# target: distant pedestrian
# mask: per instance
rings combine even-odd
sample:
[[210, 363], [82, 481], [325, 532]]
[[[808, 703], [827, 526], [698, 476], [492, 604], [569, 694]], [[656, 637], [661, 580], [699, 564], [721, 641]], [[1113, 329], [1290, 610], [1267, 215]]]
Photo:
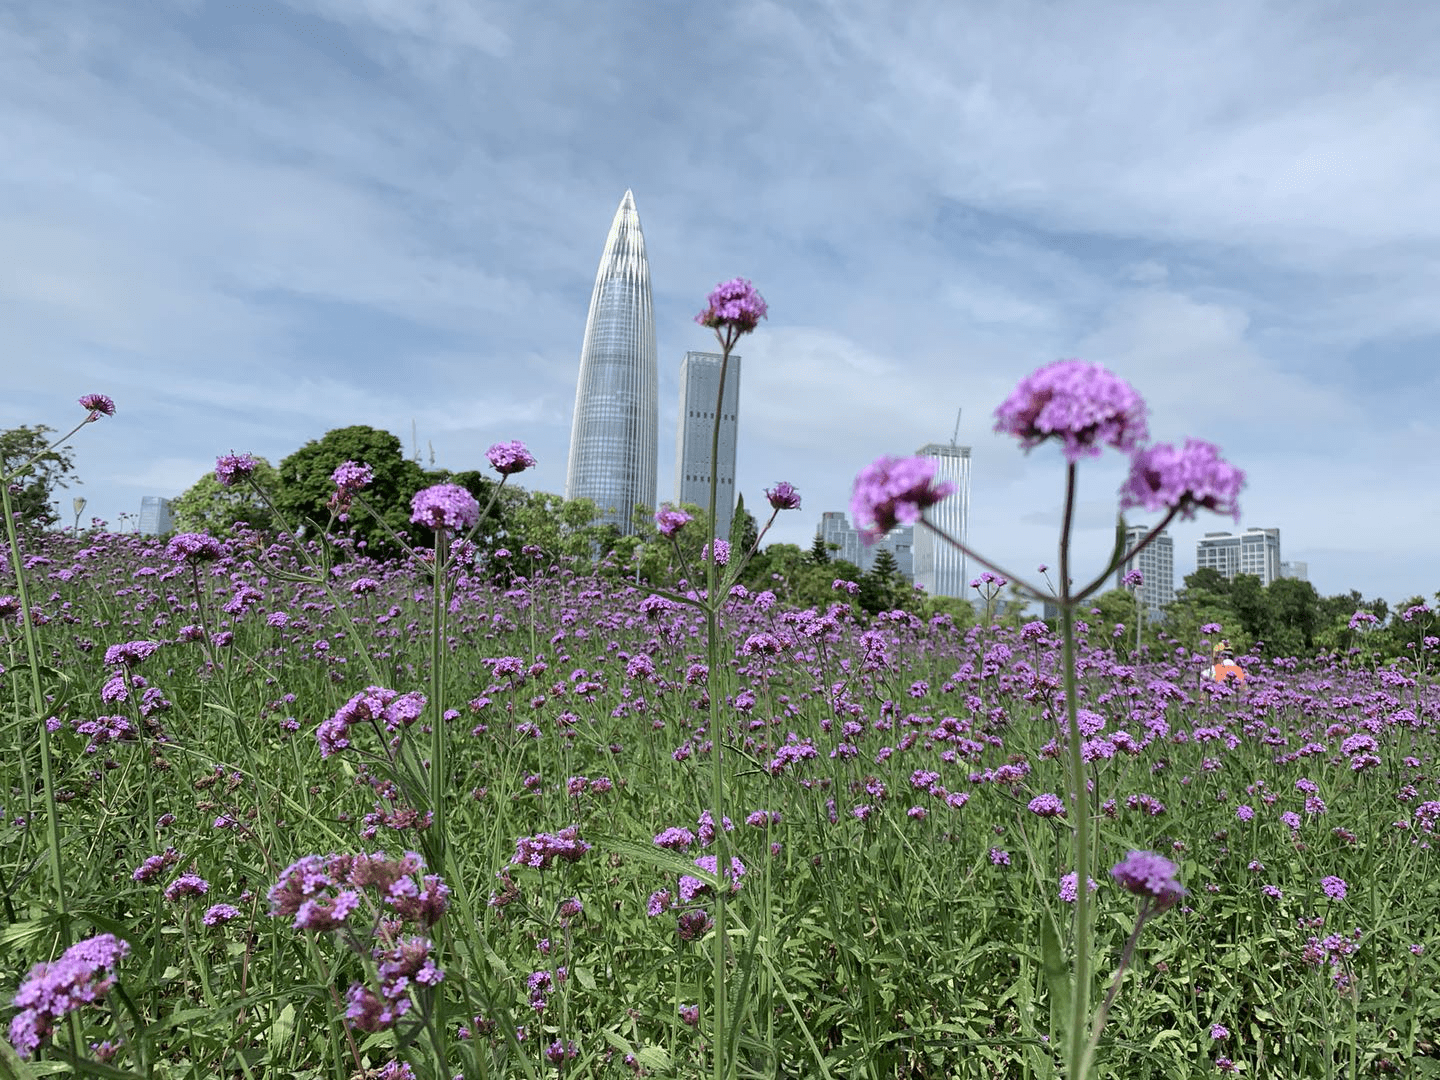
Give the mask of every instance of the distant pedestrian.
[[1232, 679], [1238, 686], [1246, 681], [1246, 672], [1235, 662], [1233, 649], [1228, 639], [1223, 639], [1214, 646], [1213, 654], [1214, 664], [1206, 670], [1205, 679], [1224, 683]]

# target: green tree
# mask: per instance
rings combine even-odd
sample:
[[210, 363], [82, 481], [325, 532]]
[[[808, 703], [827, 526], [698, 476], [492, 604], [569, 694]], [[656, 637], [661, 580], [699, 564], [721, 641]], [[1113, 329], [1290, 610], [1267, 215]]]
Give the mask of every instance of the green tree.
[[1271, 656], [1300, 656], [1313, 652], [1320, 616], [1318, 593], [1310, 582], [1294, 579], [1283, 578], [1272, 582], [1265, 590], [1269, 622], [1264, 639]]
[[0, 474], [9, 476], [33, 457], [34, 461], [24, 475], [11, 481], [17, 490], [11, 491], [12, 509], [18, 516], [19, 523], [26, 528], [41, 529], [52, 527], [60, 521], [60, 515], [52, 504], [56, 491], [79, 481], [74, 478], [73, 448], [68, 445], [49, 448], [49, 437], [55, 430], [46, 425], [22, 426], [0, 432]]
[[887, 548], [880, 548], [876, 553], [870, 570], [863, 574], [859, 581], [860, 587], [858, 598], [861, 607], [869, 613], [874, 614], [902, 606], [902, 590], [906, 588], [905, 582], [899, 571], [898, 564], [892, 551]]
[[[348, 460], [369, 465], [375, 474], [371, 486], [362, 493], [363, 500], [400, 536], [419, 536], [410, 524], [410, 497], [435, 481], [417, 464], [404, 456], [400, 439], [392, 434], [362, 424], [328, 431], [322, 438], [309, 442], [283, 460], [278, 468], [280, 486], [272, 497], [292, 528], [305, 525], [308, 531], [320, 531], [331, 518], [327, 504], [336, 487], [330, 477], [336, 467]], [[400, 552], [384, 528], [357, 505], [351, 510], [349, 530], [373, 557], [388, 557]]]
[[1202, 637], [1201, 627], [1210, 624], [1220, 624], [1222, 634], [1229, 639], [1237, 650], [1243, 650], [1247, 642], [1230, 597], [1231, 583], [1212, 568], [1206, 567], [1186, 576], [1183, 587], [1177, 591], [1173, 602], [1164, 609], [1166, 632], [1187, 648], [1198, 648]]
[[556, 494], [507, 487], [500, 501], [503, 505], [503, 535], [505, 545], [515, 551], [527, 545], [538, 546], [549, 558], [570, 557], [587, 562], [614, 549], [620, 535], [615, 525], [598, 522], [597, 506], [589, 499], [566, 499]]
[[817, 533], [807, 555], [808, 560], [814, 565], [821, 566], [828, 564], [831, 560], [830, 550], [828, 545], [821, 534]]
[[[217, 537], [229, 536], [238, 521], [257, 531], [272, 532], [277, 528], [273, 513], [252, 487], [242, 482], [228, 487], [221, 484], [212, 472], [208, 472], [172, 503], [176, 530], [182, 532], [204, 532]], [[278, 472], [266, 459], [257, 458], [253, 478], [261, 489], [274, 494], [279, 486]]]

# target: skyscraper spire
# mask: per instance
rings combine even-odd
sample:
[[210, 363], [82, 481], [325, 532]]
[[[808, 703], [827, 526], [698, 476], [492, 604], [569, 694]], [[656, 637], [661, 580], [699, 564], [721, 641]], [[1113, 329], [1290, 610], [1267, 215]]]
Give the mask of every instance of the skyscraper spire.
[[600, 510], [600, 521], [617, 524], [624, 533], [633, 532], [632, 517], [635, 504], [655, 507], [658, 454], [658, 372], [653, 309], [644, 239], [632, 192], [627, 189], [614, 216], [597, 271], [582, 348], [566, 483], [566, 498], [591, 498]]

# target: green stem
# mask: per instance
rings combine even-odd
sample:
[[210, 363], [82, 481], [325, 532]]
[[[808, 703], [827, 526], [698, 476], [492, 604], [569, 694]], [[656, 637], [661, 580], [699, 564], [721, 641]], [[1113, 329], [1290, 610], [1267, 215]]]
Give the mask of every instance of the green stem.
[[1066, 490], [1059, 550], [1060, 615], [1063, 647], [1062, 656], [1069, 752], [1068, 759], [1074, 826], [1073, 863], [1076, 875], [1076, 895], [1074, 929], [1074, 962], [1070, 1025], [1068, 1034], [1067, 1074], [1070, 1080], [1083, 1080], [1085, 1073], [1086, 1022], [1090, 1006], [1090, 897], [1088, 885], [1090, 874], [1090, 836], [1089, 801], [1082, 755], [1082, 739], [1078, 724], [1078, 690], [1076, 681], [1074, 627], [1075, 601], [1072, 597], [1069, 567], [1076, 489], [1076, 465], [1069, 463], [1066, 474]]
[[719, 602], [716, 597], [717, 563], [715, 550], [719, 436], [726, 377], [730, 353], [738, 334], [730, 331], [721, 337], [722, 351], [719, 385], [712, 429], [708, 516], [709, 558], [706, 563], [706, 595], [705, 599], [707, 658], [706, 686], [708, 707], [707, 725], [711, 735], [711, 811], [715, 836], [717, 874], [713, 952], [714, 1046], [713, 1071], [714, 1080], [725, 1080], [730, 1075], [725, 1052], [727, 1016], [726, 963], [727, 932], [726, 928], [728, 845], [724, 822], [723, 734], [717, 701], [719, 653]]
[[9, 489], [11, 476], [0, 478], [0, 507], [3, 511], [6, 535], [21, 608], [22, 631], [28, 658], [32, 713], [37, 730], [41, 762], [41, 777], [47, 815], [47, 830], [46, 834], [52, 885], [56, 893], [56, 907], [60, 920], [61, 942], [67, 947], [72, 944], [61, 842], [58, 805], [55, 796], [54, 765], [48, 732], [45, 725], [45, 698], [39, 675], [40, 656]]

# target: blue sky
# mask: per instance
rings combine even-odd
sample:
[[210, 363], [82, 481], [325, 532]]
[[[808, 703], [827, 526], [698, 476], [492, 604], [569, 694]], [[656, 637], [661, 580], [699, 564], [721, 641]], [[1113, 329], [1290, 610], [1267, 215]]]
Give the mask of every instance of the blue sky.
[[[488, 444], [518, 437], [541, 459], [528, 486], [562, 491], [585, 310], [608, 224], [626, 187], [634, 190], [651, 260], [661, 372], [660, 497], [672, 493], [679, 359], [714, 341], [690, 319], [717, 280], [748, 276], [770, 300], [772, 318], [744, 342], [738, 484], [752, 506], [780, 478], [802, 490], [804, 510], [782, 516], [772, 537], [807, 545], [822, 511], [845, 508], [853, 475], [876, 456], [949, 439], [961, 406], [960, 440], [974, 447], [971, 542], [1010, 566], [1053, 563], [1062, 469], [1054, 446], [1026, 454], [991, 432], [993, 410], [1026, 372], [1063, 355], [1105, 363], [1147, 397], [1156, 439], [1209, 438], [1249, 474], [1242, 525], [1281, 527], [1284, 558], [1307, 561], [1317, 589], [1399, 598], [1436, 590], [1436, 349], [1440, 327], [1440, 77], [1430, 49], [1440, 37], [1440, 5], [1226, 3], [732, 3], [428, 0], [92, 0], [0, 5], [0, 343], [7, 375], [0, 425], [71, 421], [81, 392], [111, 393], [120, 411], [75, 440], [87, 511], [115, 521], [148, 494], [178, 495], [231, 448], [278, 459], [333, 427], [362, 422], [391, 430], [444, 468], [477, 467]], [[1122, 460], [1088, 462], [1081, 475], [1080, 568], [1105, 557]], [[1175, 528], [1177, 578], [1194, 568], [1194, 539], [1231, 522], [1211, 516]]]

